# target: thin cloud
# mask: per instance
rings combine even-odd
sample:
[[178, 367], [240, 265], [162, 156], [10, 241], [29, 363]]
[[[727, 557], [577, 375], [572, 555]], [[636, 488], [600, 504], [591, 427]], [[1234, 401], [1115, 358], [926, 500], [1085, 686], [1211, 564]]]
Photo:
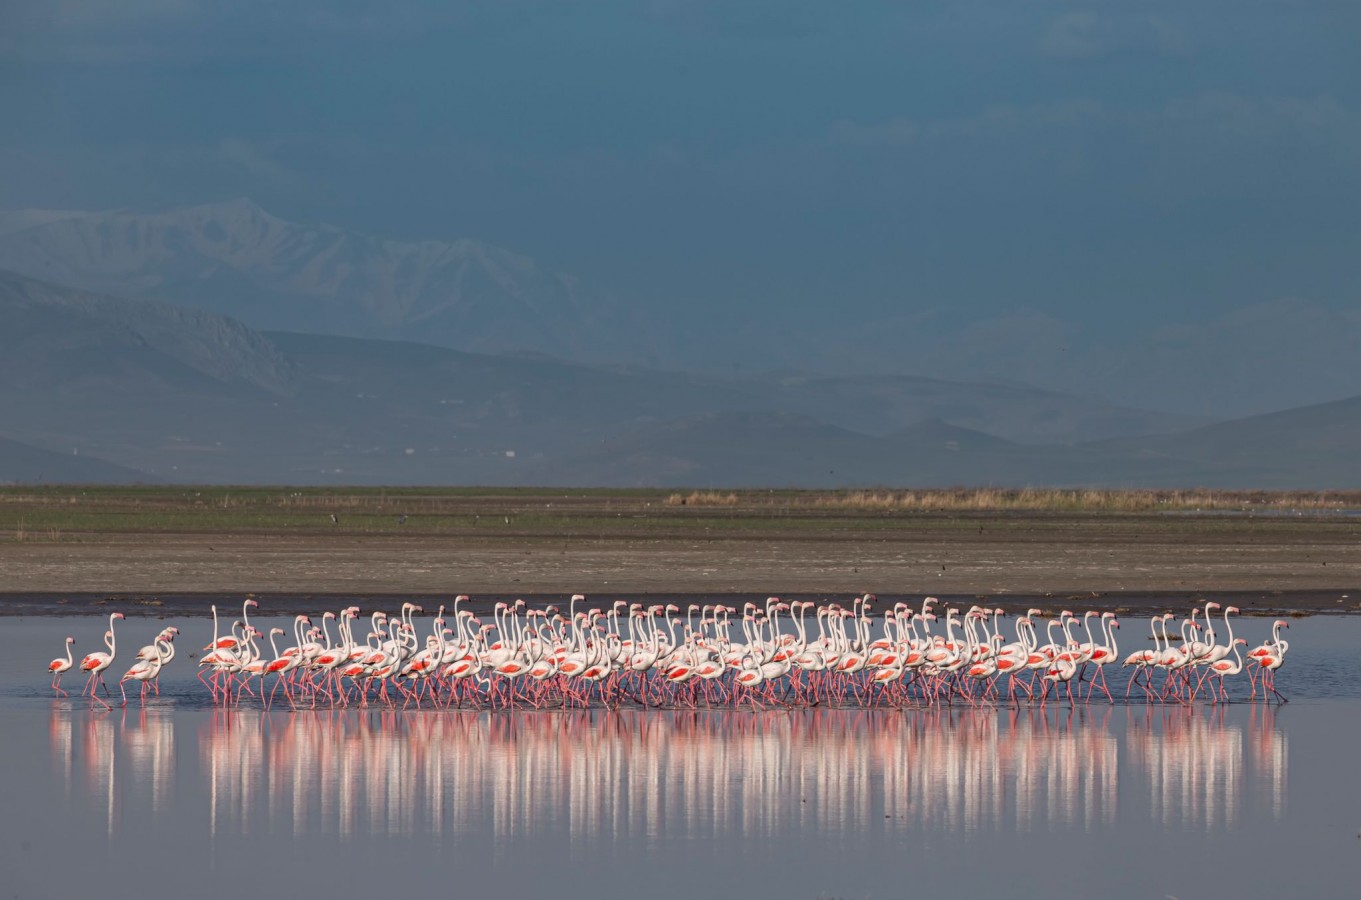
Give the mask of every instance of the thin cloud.
[[1024, 130], [1040, 130], [1058, 127], [1072, 127], [1101, 117], [1105, 112], [1101, 104], [1087, 99], [1074, 99], [1030, 106], [1002, 105], [990, 106], [975, 115], [929, 121], [919, 121], [902, 117], [896, 117], [873, 123], [861, 123], [843, 120], [833, 124], [828, 135], [833, 143], [865, 148], [884, 147], [901, 147], [953, 139], [1011, 135]]
[[973, 115], [926, 121], [894, 116], [877, 122], [838, 121], [829, 126], [829, 142], [859, 148], [897, 148], [956, 140], [983, 139], [1014, 139], [1027, 133], [1036, 135], [1109, 126], [1130, 132], [1129, 139], [1155, 143], [1174, 134], [1262, 141], [1293, 137], [1346, 154], [1361, 148], [1361, 115], [1330, 96], [1258, 98], [1223, 92], [1204, 92], [1170, 100], [1155, 108], [1110, 107], [1084, 97], [1029, 106], [1009, 105], [990, 106]]
[[1039, 46], [1042, 56], [1058, 60], [1083, 61], [1103, 59], [1118, 53], [1150, 53], [1172, 56], [1184, 55], [1189, 52], [1190, 43], [1186, 34], [1166, 19], [1156, 15], [1105, 15], [1090, 11], [1076, 11], [1060, 15], [1049, 23], [1040, 39]]
[[293, 174], [263, 150], [259, 144], [245, 139], [232, 137], [223, 140], [217, 145], [215, 155], [219, 161], [239, 169], [250, 177], [276, 185], [293, 181]]

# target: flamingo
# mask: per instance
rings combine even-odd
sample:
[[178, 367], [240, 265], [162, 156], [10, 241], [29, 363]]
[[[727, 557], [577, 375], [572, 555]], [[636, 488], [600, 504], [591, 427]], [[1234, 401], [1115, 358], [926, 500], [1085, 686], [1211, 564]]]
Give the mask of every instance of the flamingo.
[[69, 696], [67, 692], [60, 687], [61, 676], [73, 667], [72, 646], [75, 641], [74, 637], [69, 636], [65, 638], [65, 657], [54, 658], [48, 665], [48, 671], [53, 675], [52, 688], [62, 696]]
[[1216, 703], [1221, 697], [1227, 702], [1228, 696], [1223, 681], [1226, 676], [1239, 674], [1243, 669], [1244, 663], [1238, 649], [1239, 645], [1246, 645], [1247, 641], [1241, 638], [1231, 640], [1235, 660], [1222, 659], [1212, 663], [1209, 670], [1219, 677], [1218, 692], [1216, 696]]
[[110, 613], [108, 629], [103, 637], [109, 652], [96, 651], [85, 656], [81, 663], [81, 669], [89, 674], [86, 687], [89, 691], [91, 697], [109, 708], [108, 704], [98, 698], [95, 691], [96, 685], [104, 687], [106, 696], [110, 695], [107, 686], [103, 679], [103, 672], [111, 666], [116, 656], [114, 621], [124, 619], [124, 614], [120, 612]]
[[140, 695], [141, 702], [145, 705], [146, 695], [152, 681], [159, 676], [162, 667], [174, 653], [164, 631], [157, 637], [154, 647], [156, 654], [152, 659], [140, 659], [128, 669], [120, 680], [120, 692], [122, 696], [122, 705], [126, 707], [127, 701], [124, 684], [128, 680], [135, 680], [141, 682]]
[[1286, 642], [1280, 641], [1277, 646], [1268, 652], [1257, 656], [1257, 662], [1262, 671], [1264, 700], [1267, 689], [1281, 702], [1286, 702], [1286, 698], [1274, 687], [1274, 673], [1283, 665], [1287, 648]]

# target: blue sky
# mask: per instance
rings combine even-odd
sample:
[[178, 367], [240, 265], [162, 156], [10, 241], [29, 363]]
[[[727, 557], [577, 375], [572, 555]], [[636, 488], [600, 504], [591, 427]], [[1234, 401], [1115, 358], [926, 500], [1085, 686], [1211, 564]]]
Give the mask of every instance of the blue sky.
[[281, 216], [404, 237], [476, 237], [511, 247], [628, 298], [704, 315], [781, 315], [784, 324], [929, 312], [961, 323], [1025, 308], [1104, 333], [1216, 315], [1248, 304], [1295, 296], [1336, 308], [1356, 307], [1356, 248], [1361, 245], [1361, 5], [1354, 2], [853, 2], [701, 0], [382, 3], [47, 0], [0, 6], [0, 206], [153, 209], [247, 195]]

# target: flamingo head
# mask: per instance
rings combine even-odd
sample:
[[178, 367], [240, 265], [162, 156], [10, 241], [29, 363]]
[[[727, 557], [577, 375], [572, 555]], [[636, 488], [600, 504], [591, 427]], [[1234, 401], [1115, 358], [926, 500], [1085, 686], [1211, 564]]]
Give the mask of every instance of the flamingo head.
[[1234, 606], [1230, 606], [1225, 608], [1225, 613], [1239, 613], [1240, 609]]
[[73, 644], [75, 641], [74, 637], [70, 636], [66, 636], [65, 642], [69, 644]]
[[119, 612], [116, 612], [111, 615], [111, 619], [123, 620], [125, 617], [123, 613]]

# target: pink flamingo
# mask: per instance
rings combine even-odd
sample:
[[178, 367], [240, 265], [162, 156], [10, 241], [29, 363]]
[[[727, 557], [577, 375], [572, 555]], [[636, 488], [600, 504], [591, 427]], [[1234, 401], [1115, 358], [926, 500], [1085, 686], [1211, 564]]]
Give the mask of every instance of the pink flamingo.
[[153, 679], [157, 678], [163, 666], [173, 653], [167, 634], [164, 630], [156, 639], [154, 646], [156, 654], [152, 659], [139, 659], [124, 675], [120, 680], [120, 692], [122, 696], [122, 705], [126, 706], [125, 682], [130, 679], [141, 682], [140, 695], [141, 703], [145, 705], [147, 693]]
[[1244, 663], [1238, 648], [1242, 645], [1246, 645], [1247, 641], [1241, 638], [1232, 639], [1231, 643], [1235, 660], [1221, 659], [1211, 664], [1209, 671], [1219, 676], [1218, 690], [1216, 694], [1215, 703], [1222, 699], [1228, 701], [1228, 695], [1223, 683], [1225, 676], [1241, 674]]
[[48, 666], [48, 670], [53, 676], [52, 686], [54, 690], [63, 696], [70, 696], [60, 686], [61, 676], [73, 667], [72, 646], [74, 642], [74, 637], [68, 636], [65, 640], [66, 657], [53, 659]]
[[109, 628], [104, 637], [108, 652], [95, 651], [85, 656], [81, 663], [81, 670], [89, 673], [87, 687], [91, 697], [108, 708], [108, 704], [98, 698], [95, 689], [97, 684], [104, 687], [106, 696], [110, 693], [101, 675], [111, 666], [115, 658], [116, 652], [114, 629], [114, 622], [125, 617], [121, 612], [113, 612], [109, 618]]

